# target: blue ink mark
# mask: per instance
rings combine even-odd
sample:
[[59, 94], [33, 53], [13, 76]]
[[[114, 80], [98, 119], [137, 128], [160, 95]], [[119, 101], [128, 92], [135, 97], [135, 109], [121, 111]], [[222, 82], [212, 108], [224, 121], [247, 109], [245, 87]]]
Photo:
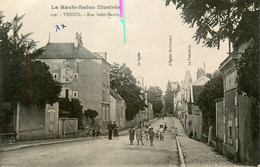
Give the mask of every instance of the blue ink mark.
[[[57, 24], [56, 26], [56, 33], [59, 29], [60, 31], [60, 28]], [[67, 27], [63, 24], [61, 25], [62, 29], [66, 28]]]
[[58, 25], [56, 25], [56, 33], [58, 29], [59, 31], [60, 29]]
[[63, 24], [61, 25], [63, 30], [65, 28], [67, 27]]

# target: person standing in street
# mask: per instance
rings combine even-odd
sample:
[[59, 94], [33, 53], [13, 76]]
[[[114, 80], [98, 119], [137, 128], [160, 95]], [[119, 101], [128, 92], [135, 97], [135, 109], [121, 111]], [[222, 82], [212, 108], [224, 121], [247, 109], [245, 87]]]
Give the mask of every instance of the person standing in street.
[[116, 131], [117, 127], [116, 121], [113, 121], [112, 128], [113, 140], [116, 136], [115, 137], [116, 134], [115, 133], [117, 130]]
[[150, 127], [149, 132], [150, 145], [153, 146], [153, 141], [155, 134], [152, 127], [151, 129]]
[[107, 126], [108, 130], [108, 140], [112, 140], [112, 130], [113, 130], [111, 121], [109, 121]]
[[137, 146], [138, 144], [139, 146], [139, 141], [141, 141], [142, 145], [144, 145], [142, 139], [142, 130], [140, 126], [138, 126], [136, 133]]
[[167, 124], [165, 123], [164, 127], [164, 131], [168, 130], [167, 129]]
[[129, 130], [129, 135], [130, 145], [133, 145], [134, 136], [135, 132], [132, 126]]

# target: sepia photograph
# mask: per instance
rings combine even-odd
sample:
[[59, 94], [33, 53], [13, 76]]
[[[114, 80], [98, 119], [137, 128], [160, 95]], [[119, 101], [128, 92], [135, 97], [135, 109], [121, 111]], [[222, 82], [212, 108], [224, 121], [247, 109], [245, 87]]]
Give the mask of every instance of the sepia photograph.
[[260, 167], [260, 117], [259, 38], [260, 4], [259, 0], [0, 0], [0, 167], [169, 167]]

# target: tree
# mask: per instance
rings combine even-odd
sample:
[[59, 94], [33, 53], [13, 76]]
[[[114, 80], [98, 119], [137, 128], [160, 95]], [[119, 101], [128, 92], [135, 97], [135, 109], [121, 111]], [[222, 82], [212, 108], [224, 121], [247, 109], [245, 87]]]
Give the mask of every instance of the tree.
[[126, 66], [125, 64], [121, 65], [115, 63], [111, 66], [110, 81], [110, 85], [112, 89], [116, 90], [119, 95], [125, 100], [127, 108], [126, 111], [126, 119], [129, 120], [133, 119], [136, 114], [145, 107], [145, 101], [141, 99], [139, 95], [140, 95], [141, 88], [136, 85], [136, 80], [132, 73], [131, 69]]
[[169, 113], [173, 113], [173, 104], [174, 106], [173, 102], [174, 92], [172, 88], [171, 83], [172, 82], [168, 81], [165, 94], [164, 98], [165, 104], [165, 111]]
[[19, 31], [22, 27], [22, 23], [20, 23], [23, 17], [24, 16], [15, 16], [12, 22], [2, 22], [3, 16], [0, 12], [0, 48], [1, 52], [0, 57], [2, 65], [1, 67], [2, 73], [2, 87], [3, 101], [10, 102], [14, 104], [18, 101], [25, 105], [35, 104], [39, 107], [44, 107], [47, 103], [51, 104], [57, 101], [61, 90], [61, 86], [58, 82], [54, 81], [52, 76], [49, 71], [49, 66], [42, 62], [36, 61], [35, 62], [35, 58], [41, 54], [43, 50], [31, 50], [36, 44], [33, 40], [29, 39], [30, 34], [23, 35], [23, 34], [19, 35]]
[[86, 119], [87, 118], [91, 118], [92, 119], [98, 116], [98, 112], [95, 110], [88, 109], [84, 111]]
[[[190, 25], [191, 28], [196, 27], [197, 29], [194, 37], [198, 44], [201, 40], [205, 46], [210, 47], [219, 47], [221, 41], [223, 41], [227, 38], [239, 45], [242, 43], [247, 42], [253, 38], [256, 42], [258, 39], [258, 27], [259, 17], [259, 0], [242, 0], [238, 1], [236, 0], [232, 1], [226, 0], [228, 1], [198, 1], [176, 0], [166, 0], [167, 7], [172, 1], [176, 5], [176, 9], [181, 9], [181, 15], [184, 22], [185, 23]], [[240, 42], [236, 41], [239, 39]]]
[[69, 112], [69, 118], [78, 118], [78, 128], [80, 129], [84, 128], [82, 127], [83, 111], [83, 106], [82, 106], [80, 101], [77, 99], [72, 98], [71, 100], [67, 98], [60, 98], [59, 101], [59, 108], [60, 110], [64, 110]]
[[[256, 49], [259, 47], [259, 43], [253, 43], [255, 44], [249, 46], [243, 54], [241, 58], [238, 60], [237, 65], [238, 70], [237, 74], [238, 76], [237, 80], [238, 86], [238, 91], [241, 95], [244, 92], [246, 92], [247, 96], [256, 98], [254, 99], [255, 103], [259, 102], [259, 89], [260, 91], [259, 84], [259, 49]], [[252, 56], [252, 55], [256, 55], [257, 56]]]
[[[196, 42], [198, 43], [202, 42], [206, 47], [220, 47], [220, 42], [229, 39], [233, 44], [235, 51], [240, 44], [249, 43], [248, 49], [242, 56], [238, 64], [238, 75], [237, 77], [239, 92], [245, 92], [248, 96], [253, 98], [259, 103], [259, 82], [257, 76], [259, 77], [259, 7], [259, 0], [241, 0], [209, 1], [204, 0], [200, 1], [174, 0], [166, 0], [167, 7], [172, 2], [176, 5], [176, 9], [181, 9], [181, 15], [184, 23], [196, 28], [196, 32], [194, 36]], [[250, 73], [245, 72], [249, 70], [254, 72]]]
[[147, 89], [148, 95], [148, 102], [152, 103], [153, 109], [153, 114], [155, 115], [161, 112], [163, 107], [162, 98], [162, 90], [157, 86], [153, 86], [155, 87], [149, 87], [148, 91]]
[[[202, 92], [200, 93], [198, 101], [198, 105], [201, 111], [202, 111], [203, 121], [203, 133], [208, 133], [208, 129], [211, 124], [214, 128], [215, 127], [216, 115], [216, 104], [214, 100], [218, 98], [223, 98], [224, 94], [223, 93], [223, 78], [222, 74], [218, 71], [216, 71], [213, 75], [212, 79], [206, 83]], [[215, 128], [212, 129], [215, 130]]]

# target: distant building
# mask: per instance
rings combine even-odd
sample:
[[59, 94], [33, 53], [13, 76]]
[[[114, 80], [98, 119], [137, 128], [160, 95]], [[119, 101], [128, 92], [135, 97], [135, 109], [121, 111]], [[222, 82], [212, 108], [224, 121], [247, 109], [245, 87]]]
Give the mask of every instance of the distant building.
[[126, 104], [124, 100], [118, 93], [111, 89], [110, 90], [110, 117], [109, 115], [110, 121], [116, 121], [116, 122], [120, 129], [125, 127], [126, 119], [125, 114], [126, 108]]
[[171, 86], [174, 92], [175, 92], [173, 96], [173, 109], [174, 115], [176, 118], [180, 117], [181, 113], [180, 114], [181, 110], [181, 88], [179, 84], [179, 82], [171, 82]]
[[205, 75], [205, 70], [201, 68], [198, 68], [197, 75], [197, 80], [200, 78]]
[[192, 80], [190, 71], [188, 69], [185, 74], [184, 79], [181, 83], [181, 110], [182, 108], [181, 117], [182, 123], [184, 127], [185, 130], [186, 128], [187, 130], [189, 123], [188, 119], [189, 120], [188, 116], [189, 118], [188, 109], [188, 99], [190, 99], [190, 85], [192, 84]]
[[44, 62], [49, 65], [51, 74], [53, 75], [53, 78], [62, 84], [62, 91], [59, 97], [66, 98], [78, 98], [81, 102], [85, 110], [89, 109], [98, 111], [97, 119], [102, 128], [106, 128], [106, 120], [107, 122], [109, 117], [110, 83], [110, 64], [106, 60], [106, 53], [103, 54], [99, 53], [93, 53], [89, 51], [89, 50], [82, 46], [81, 38], [81, 34], [76, 33], [75, 43], [47, 43], [47, 45], [42, 48], [44, 50], [41, 56], [36, 59]]

